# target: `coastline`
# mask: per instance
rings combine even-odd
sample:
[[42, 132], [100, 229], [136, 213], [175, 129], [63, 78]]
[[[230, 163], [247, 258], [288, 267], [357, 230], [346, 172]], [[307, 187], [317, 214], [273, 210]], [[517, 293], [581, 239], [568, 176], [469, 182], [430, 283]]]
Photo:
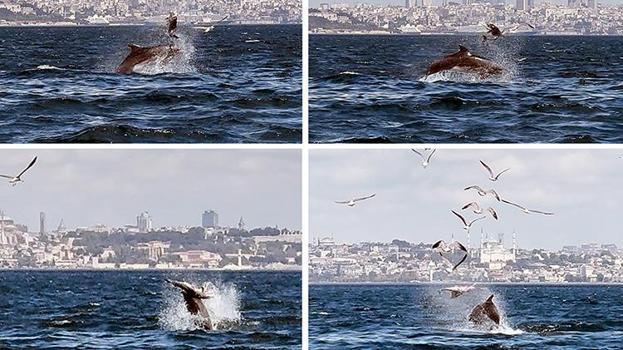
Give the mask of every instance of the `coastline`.
[[[49, 23], [29, 23], [25, 24], [11, 23], [0, 23], [0, 28], [40, 28], [38, 27], [47, 28], [63, 28], [86, 27], [131, 27], [154, 26], [159, 26], [159, 23], [122, 23], [96, 24], [98, 23], [90, 24], [69, 23], [65, 22], [61, 23]], [[302, 22], [282, 23], [247, 22], [241, 23], [233, 23], [219, 24], [219, 26], [267, 26], [290, 25], [302, 25]], [[207, 26], [211, 23], [188, 23], [188, 26], [192, 27], [201, 26]]]
[[214, 268], [188, 268], [184, 267], [178, 268], [91, 268], [93, 267], [85, 268], [60, 268], [56, 267], [44, 268], [0, 268], [0, 273], [5, 272], [75, 272], [118, 272], [122, 271], [141, 272], [149, 272], [160, 271], [164, 272], [183, 271], [195, 271], [218, 272], [284, 272], [301, 273], [302, 271], [301, 267], [297, 265], [297, 268], [277, 268], [273, 269], [259, 268], [246, 268], [236, 269]]
[[544, 286], [610, 286], [623, 286], [623, 282], [475, 282], [467, 281], [443, 282], [439, 281], [433, 282], [358, 282], [334, 282], [310, 281], [309, 286], [337, 285], [366, 286], [416, 286], [421, 285], [434, 286], [438, 285], [438, 286], [462, 284], [466, 284], [470, 283], [478, 285], [498, 285], [529, 286], [541, 285]]
[[[314, 32], [310, 31], [307, 33], [311, 36], [315, 35], [320, 36], [346, 36], [350, 35], [355, 36], [479, 36], [483, 34], [479, 32], [464, 32], [456, 33], [458, 32], [436, 33], [395, 33], [378, 31], [366, 32], [359, 31], [347, 32]], [[514, 34], [513, 33], [505, 35], [509, 37], [621, 37], [623, 34], [592, 34], [570, 33], [552, 33], [524, 34], [518, 33]]]

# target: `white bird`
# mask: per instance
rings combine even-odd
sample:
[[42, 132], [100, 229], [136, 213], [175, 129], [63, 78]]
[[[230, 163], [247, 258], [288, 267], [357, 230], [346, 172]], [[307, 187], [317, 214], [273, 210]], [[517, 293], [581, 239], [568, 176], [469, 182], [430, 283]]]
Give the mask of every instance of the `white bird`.
[[6, 175], [0, 175], [0, 177], [6, 178], [9, 179], [9, 184], [13, 185], [14, 186], [18, 183], [23, 181], [20, 177], [33, 166], [37, 160], [37, 159], [36, 155], [34, 158], [28, 166], [17, 175], [16, 176]]
[[489, 180], [493, 181], [497, 181], [502, 174], [511, 169], [509, 168], [507, 168], [503, 170], [495, 175], [491, 168], [485, 163], [481, 160], [480, 161], [480, 162], [483, 166], [489, 173], [490, 175]]
[[368, 196], [356, 198], [350, 200], [344, 201], [335, 201], [335, 203], [342, 204], [344, 204], [350, 207], [351, 207], [355, 206], [357, 202], [369, 199], [375, 197], [376, 194], [373, 194]]
[[[422, 159], [422, 167], [425, 168], [430, 164], [430, 161], [433, 155], [436, 151], [436, 149], [433, 149], [431, 153], [426, 157], [423, 153], [418, 151], [414, 149], [410, 149], [415, 153], [418, 154]], [[426, 152], [429, 149], [425, 149]]]
[[495, 220], [498, 220], [498, 215], [494, 208], [490, 207], [489, 206], [486, 210], [483, 210], [478, 203], [474, 202], [471, 202], [462, 207], [462, 210], [469, 209], [467, 208], [472, 208], [474, 214], [482, 214], [486, 211], [490, 213]]
[[455, 286], [443, 288], [442, 287], [441, 291], [449, 291], [451, 294], [450, 298], [456, 298], [464, 294], [465, 293], [475, 289], [475, 284], [471, 284], [473, 285], [459, 286]]
[[[449, 263], [453, 266], [452, 271], [453, 271], [465, 261], [467, 257], [468, 252], [464, 245], [457, 241], [454, 241], [449, 244], [442, 240], [440, 240], [433, 244], [432, 249], [439, 253], [441, 257], [442, 257]], [[453, 265], [449, 259], [442, 254], [447, 253], [451, 253], [454, 249], [458, 249], [464, 252], [464, 255], [458, 263]]]
[[535, 210], [529, 209], [518, 204], [502, 199], [501, 201], [505, 203], [509, 204], [518, 208], [522, 210], [524, 213], [529, 214], [534, 213], [546, 215], [554, 215], [554, 213], [550, 212], [546, 212]]
[[488, 194], [492, 194], [496, 199], [496, 200], [500, 201], [501, 199], [498, 193], [493, 189], [485, 190], [478, 186], [474, 185], [472, 186], [470, 186], [463, 189], [466, 190], [466, 191], [472, 189], [476, 190], [479, 195], [481, 196], [485, 196]]
[[475, 222], [486, 218], [486, 216], [479, 217], [475, 219], [470, 222], [466, 222], [468, 221], [462, 216], [458, 213], [453, 210], [451, 210], [462, 222], [464, 225], [464, 230], [468, 231], [471, 227], [474, 222], [475, 224]]

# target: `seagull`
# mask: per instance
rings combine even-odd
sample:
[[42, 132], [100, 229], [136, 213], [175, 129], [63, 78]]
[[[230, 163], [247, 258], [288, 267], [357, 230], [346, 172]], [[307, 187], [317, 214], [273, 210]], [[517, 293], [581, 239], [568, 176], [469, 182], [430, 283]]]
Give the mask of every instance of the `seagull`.
[[486, 218], [486, 216], [479, 217], [475, 219], [468, 223], [463, 216], [462, 216], [453, 210], [451, 210], [462, 222], [464, 225], [464, 230], [468, 231], [471, 227], [474, 222], [475, 224], [475, 222]]
[[21, 176], [33, 166], [37, 160], [37, 159], [36, 155], [34, 158], [28, 166], [16, 176], [4, 175], [0, 175], [0, 177], [6, 178], [9, 179], [9, 184], [13, 186], [17, 185], [17, 183], [22, 182]]
[[522, 210], [524, 213], [529, 214], [534, 213], [546, 215], [554, 215], [554, 213], [550, 212], [545, 212], [536, 210], [532, 210], [512, 202], [502, 199], [501, 201], [505, 203], [509, 204], [518, 208]]
[[464, 294], [465, 293], [475, 289], [475, 284], [471, 284], [473, 285], [465, 286], [455, 286], [443, 288], [442, 287], [441, 291], [448, 291], [451, 293], [450, 297], [452, 298], [456, 298]]
[[[471, 202], [462, 207], [462, 211], [469, 208], [473, 208], [473, 213], [478, 214], [483, 214], [483, 209], [475, 202]], [[490, 213], [495, 220], [498, 220], [498, 216], [496, 211], [491, 207], [487, 208], [486, 211]]]
[[[430, 164], [430, 161], [433, 155], [436, 151], [436, 149], [433, 149], [431, 153], [426, 157], [425, 157], [423, 153], [418, 151], [414, 149], [410, 149], [415, 153], [418, 154], [422, 159], [422, 167], [425, 168]], [[429, 149], [425, 149], [426, 152]]]
[[451, 253], [454, 249], [458, 249], [464, 252], [464, 256], [458, 263], [453, 266], [452, 271], [453, 271], [465, 261], [467, 257], [468, 252], [464, 245], [457, 241], [454, 241], [449, 244], [442, 240], [441, 240], [432, 245], [432, 249], [439, 253], [441, 257], [443, 257], [446, 261], [452, 265], [452, 262], [448, 258], [443, 255], [443, 253]]
[[495, 175], [494, 174], [491, 168], [481, 160], [480, 161], [480, 162], [483, 166], [488, 171], [490, 175], [489, 180], [493, 181], [497, 181], [500, 176], [507, 171], [511, 169], [509, 168], [507, 168]]
[[356, 201], [357, 202], [369, 199], [375, 197], [376, 194], [373, 194], [368, 196], [357, 198], [356, 198], [346, 201], [335, 201], [335, 203], [342, 204], [344, 204], [350, 207], [352, 207], [356, 205]]
[[499, 195], [496, 191], [492, 189], [488, 190], [485, 190], [478, 186], [474, 185], [472, 186], [470, 186], [463, 189], [466, 190], [466, 191], [472, 189], [477, 190], [478, 194], [481, 196], [485, 196], [488, 194], [492, 194], [496, 199], [496, 200], [500, 201], [501, 199]]

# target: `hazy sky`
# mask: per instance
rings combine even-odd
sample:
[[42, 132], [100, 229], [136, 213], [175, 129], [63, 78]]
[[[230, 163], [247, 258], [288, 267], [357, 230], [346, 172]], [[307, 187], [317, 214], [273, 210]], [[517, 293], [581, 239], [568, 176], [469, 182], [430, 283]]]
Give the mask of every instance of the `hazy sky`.
[[39, 211], [46, 211], [49, 229], [55, 229], [62, 217], [67, 227], [88, 226], [100, 223], [115, 226], [136, 223], [136, 216], [146, 209], [153, 216], [154, 227], [180, 225], [200, 225], [202, 211], [212, 209], [218, 212], [220, 225], [235, 225], [242, 215], [248, 227], [275, 226], [301, 229], [301, 172], [300, 151], [296, 150], [12, 150], [2, 149], [0, 153], [0, 173], [17, 173], [37, 154], [39, 158], [37, 163], [23, 178], [25, 182], [11, 188], [2, 178], [0, 184], [0, 209], [19, 223], [28, 224], [30, 231], [38, 231]]
[[[320, 3], [339, 4], [361, 4], [359, 3], [382, 5], [404, 5], [406, 1], [402, 0], [309, 0], [310, 7], [315, 8], [319, 7]], [[598, 0], [598, 3], [609, 4], [623, 4], [623, 0]], [[551, 3], [560, 4], [567, 4], [567, 0], [548, 0], [547, 2]], [[442, 0], [433, 0], [433, 4], [438, 5], [442, 3]], [[505, 1], [509, 4], [515, 3], [515, 1], [511, 0]], [[545, 1], [534, 0], [537, 4], [545, 2]], [[417, 0], [420, 5], [422, 0]], [[461, 2], [461, 0], [455, 0], [455, 2]]]
[[[623, 235], [620, 221], [623, 208], [623, 159], [618, 158], [623, 152], [613, 150], [453, 150], [438, 150], [428, 168], [422, 169], [418, 156], [409, 150], [314, 150], [310, 156], [310, 228], [312, 238], [334, 235], [337, 242], [376, 241], [388, 242], [395, 238], [416, 242], [432, 242], [438, 239], [450, 239], [453, 232], [457, 239], [465, 240], [466, 236], [459, 219], [451, 213], [450, 209], [459, 210], [466, 203], [475, 200], [494, 207], [500, 216], [499, 223], [489, 218], [478, 222], [472, 228], [472, 246], [479, 243], [481, 226], [492, 238], [501, 232], [505, 233], [505, 242], [510, 245], [513, 230], [517, 231], [519, 246], [523, 248], [541, 247], [550, 249], [590, 242], [623, 244]], [[523, 213], [517, 209], [491, 199], [484, 200], [474, 192], [467, 192], [462, 189], [474, 183], [486, 188], [495, 188], [503, 197], [532, 209], [555, 212], [554, 216]], [[335, 204], [333, 200], [343, 200], [376, 192], [377, 197], [351, 208]], [[512, 168], [495, 183], [489, 181], [486, 171], [479, 163], [480, 158], [495, 169]], [[466, 217], [474, 218], [475, 214], [465, 212]]]

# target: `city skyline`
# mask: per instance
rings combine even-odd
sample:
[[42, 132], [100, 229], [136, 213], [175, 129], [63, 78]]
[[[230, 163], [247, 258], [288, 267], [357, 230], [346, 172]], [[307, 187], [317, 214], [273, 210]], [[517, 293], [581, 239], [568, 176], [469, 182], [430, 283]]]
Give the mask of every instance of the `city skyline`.
[[24, 182], [12, 187], [4, 182], [0, 182], [0, 192], [4, 200], [0, 210], [18, 223], [27, 225], [31, 232], [39, 232], [40, 212], [45, 212], [47, 230], [54, 230], [62, 218], [68, 228], [92, 226], [98, 223], [118, 227], [136, 224], [137, 215], [147, 211], [153, 219], [153, 227], [187, 225], [200, 227], [203, 210], [217, 210], [222, 225], [235, 227], [242, 216], [251, 227], [285, 227], [296, 230], [301, 228], [300, 153], [292, 150], [267, 151], [258, 150], [47, 150], [1, 150], [0, 173], [12, 173], [35, 155], [39, 157], [37, 164], [24, 176]]
[[[331, 5], [340, 4], [349, 4], [353, 5], [360, 4], [368, 4], [382, 6], [405, 6], [405, 0], [310, 0], [309, 5], [312, 8], [318, 8], [321, 4], [326, 3]], [[564, 5], [568, 4], [567, 0], [535, 0], [535, 4], [549, 3], [551, 4]], [[598, 4], [619, 5], [623, 5], [623, 0], [598, 0]], [[440, 6], [443, 2], [443, 0], [432, 0], [432, 4], [435, 6]], [[514, 5], [517, 2], [514, 0], [506, 0], [505, 3]], [[417, 1], [418, 6], [421, 6], [422, 0]], [[462, 0], [457, 0], [456, 3], [462, 3]]]
[[[599, 150], [437, 150], [428, 169], [422, 169], [417, 155], [408, 150], [360, 151], [313, 151], [310, 156], [310, 235], [312, 239], [331, 236], [338, 242], [390, 242], [393, 238], [415, 243], [429, 243], [441, 239], [450, 240], [452, 235], [465, 243], [467, 239], [463, 226], [450, 210], [459, 211], [464, 204], [474, 200], [493, 206], [501, 217], [497, 222], [489, 218], [475, 224], [470, 231], [472, 248], [479, 244], [481, 226], [491, 238], [503, 233], [509, 246], [513, 231], [517, 232], [518, 246], [525, 249], [537, 248], [558, 249], [566, 245], [579, 245], [584, 243], [623, 244], [616, 220], [620, 207], [614, 199], [623, 193], [616, 186], [622, 174], [617, 168], [623, 160], [619, 159], [617, 151]], [[515, 208], [490, 199], [485, 202], [477, 194], [462, 190], [469, 185], [479, 185], [485, 188], [496, 188], [502, 197], [534, 209], [555, 212], [554, 216], [528, 215]], [[495, 169], [512, 168], [497, 182], [489, 182], [487, 172], [479, 163], [480, 158]], [[365, 195], [376, 192], [376, 197], [351, 208], [339, 206], [334, 201]], [[467, 211], [461, 212], [470, 219], [477, 216]]]

